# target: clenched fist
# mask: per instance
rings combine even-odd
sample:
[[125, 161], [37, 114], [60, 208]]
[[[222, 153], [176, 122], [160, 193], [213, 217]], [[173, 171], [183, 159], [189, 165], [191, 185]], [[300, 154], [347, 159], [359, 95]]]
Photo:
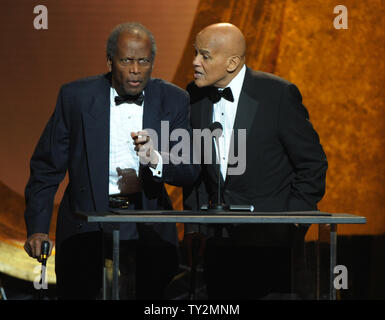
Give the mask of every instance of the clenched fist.
[[53, 242], [49, 239], [48, 235], [43, 233], [36, 233], [29, 236], [24, 245], [24, 248], [30, 257], [35, 258], [40, 262], [41, 262], [41, 248], [43, 241], [47, 241], [50, 243], [50, 247], [48, 256], [50, 256], [52, 251], [53, 246]]

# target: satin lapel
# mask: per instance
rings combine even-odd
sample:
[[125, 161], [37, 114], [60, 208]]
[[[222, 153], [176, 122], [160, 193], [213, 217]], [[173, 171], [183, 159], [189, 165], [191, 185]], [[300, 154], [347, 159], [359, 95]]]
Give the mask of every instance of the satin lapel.
[[[252, 97], [248, 93], [252, 89], [251, 85], [251, 81], [249, 72], [247, 70], [243, 86], [238, 103], [236, 115], [233, 127], [233, 136], [232, 142], [233, 142], [230, 146], [230, 152], [233, 152], [233, 155], [237, 155], [239, 150], [238, 141], [238, 129], [246, 129], [246, 147], [248, 141], [251, 141], [250, 132], [257, 112], [259, 107], [259, 102]], [[231, 180], [232, 175], [228, 175], [226, 178], [226, 184], [228, 184], [228, 181]]]
[[213, 116], [213, 105], [211, 101], [207, 98], [206, 98], [200, 102], [201, 104], [200, 108], [201, 112], [201, 129], [208, 128], [212, 122]]
[[[144, 93], [142, 129], [148, 130], [158, 151], [165, 151], [161, 149], [161, 143], [162, 139], [161, 132], [162, 121], [170, 121], [170, 110], [167, 109], [163, 101], [161, 85], [159, 85], [159, 79], [150, 79], [146, 86]], [[143, 208], [150, 208], [157, 204], [154, 202], [154, 198], [157, 192], [152, 183], [147, 183], [148, 179], [143, 178], [142, 190], [143, 200]], [[156, 137], [151, 134], [152, 129], [156, 132]], [[140, 176], [144, 175], [145, 178], [147, 174], [141, 171]], [[169, 135], [169, 132], [163, 133]]]
[[102, 210], [108, 208], [109, 180], [109, 147], [110, 125], [110, 85], [107, 79], [103, 78], [99, 86], [95, 88], [95, 92], [92, 98], [90, 105], [85, 107], [82, 113], [85, 141], [89, 173], [91, 181], [92, 191], [96, 210]]
[[151, 129], [156, 131], [158, 135], [158, 145], [160, 142], [161, 120], [168, 120], [167, 113], [163, 107], [160, 86], [156, 86], [156, 79], [151, 79], [148, 83], [144, 91], [143, 119], [142, 126], [143, 129]]

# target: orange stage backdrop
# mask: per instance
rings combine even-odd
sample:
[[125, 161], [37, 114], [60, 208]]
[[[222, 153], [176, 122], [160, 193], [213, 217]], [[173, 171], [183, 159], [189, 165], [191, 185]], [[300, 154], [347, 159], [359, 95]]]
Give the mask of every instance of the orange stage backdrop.
[[[385, 43], [384, 0], [345, 0], [341, 2], [348, 8], [348, 30], [337, 30], [332, 26], [335, 15], [332, 9], [342, 1], [307, 0], [141, 0], [85, 0], [81, 1], [69, 0], [42, 1], [26, 0], [3, 0], [0, 23], [2, 46], [0, 53], [1, 76], [0, 177], [0, 238], [14, 237], [21, 240], [25, 236], [23, 217], [23, 190], [28, 178], [28, 162], [44, 126], [53, 110], [59, 87], [64, 83], [78, 78], [105, 72], [105, 44], [108, 34], [116, 24], [131, 20], [142, 22], [152, 30], [158, 43], [158, 52], [153, 75], [171, 81], [184, 88], [192, 78], [193, 41], [197, 31], [209, 24], [220, 21], [233, 23], [239, 26], [245, 34], [248, 42], [247, 63], [251, 68], [272, 72], [293, 82], [300, 88], [312, 122], [319, 134], [329, 161], [326, 196], [319, 205], [323, 211], [352, 213], [367, 216], [367, 225], [347, 225], [339, 227], [340, 234], [383, 234], [385, 230], [385, 103], [384, 79]], [[34, 30], [33, 25], [33, 8], [40, 3], [48, 7], [48, 30]], [[181, 208], [180, 189], [169, 187], [176, 210]], [[61, 186], [57, 200], [62, 196]]]
[[[207, 25], [220, 21], [233, 23], [243, 31], [248, 42], [247, 63], [252, 68], [274, 73], [296, 84], [302, 92], [304, 105], [308, 108], [311, 121], [318, 132], [329, 161], [326, 193], [318, 208], [323, 211], [355, 214], [367, 217], [367, 225], [339, 225], [339, 234], [383, 234], [385, 230], [385, 47], [385, 16], [383, 0], [360, 1], [356, 0], [333, 1], [315, 0], [201, 0], [198, 6], [189, 40], [173, 81], [183, 87], [191, 80], [191, 73], [184, 72], [190, 68], [194, 52], [192, 46], [196, 33]], [[348, 29], [335, 29], [333, 23], [335, 16], [332, 9], [339, 4], [345, 5], [348, 10]]]

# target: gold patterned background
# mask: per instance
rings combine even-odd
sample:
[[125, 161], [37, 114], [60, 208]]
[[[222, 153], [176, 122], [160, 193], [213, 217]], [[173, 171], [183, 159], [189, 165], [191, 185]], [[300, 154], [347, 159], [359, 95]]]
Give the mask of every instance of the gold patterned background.
[[[302, 93], [304, 104], [309, 111], [311, 121], [319, 135], [328, 159], [327, 187], [325, 196], [319, 205], [319, 210], [337, 213], [351, 213], [367, 217], [367, 225], [339, 225], [339, 234], [381, 234], [385, 232], [385, 51], [385, 28], [384, 1], [378, 0], [365, 1], [353, 0], [340, 1], [306, 0], [202, 0], [199, 4], [188, 43], [174, 79], [175, 83], [183, 87], [191, 80], [191, 72], [186, 74], [185, 69], [190, 69], [194, 53], [192, 47], [196, 33], [204, 27], [214, 22], [229, 22], [238, 26], [246, 36], [248, 46], [247, 55], [247, 65], [255, 69], [274, 73], [296, 84]], [[332, 11], [339, 3], [346, 6], [348, 14], [348, 29], [335, 29], [333, 22], [337, 14]]]

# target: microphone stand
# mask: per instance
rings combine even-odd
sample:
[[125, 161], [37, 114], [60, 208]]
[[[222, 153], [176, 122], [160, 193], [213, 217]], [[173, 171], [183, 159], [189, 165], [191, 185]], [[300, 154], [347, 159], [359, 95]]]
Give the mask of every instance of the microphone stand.
[[[219, 122], [215, 122], [208, 126], [213, 135], [213, 139], [215, 139], [215, 144], [217, 147], [218, 153], [217, 151], [218, 161], [218, 196], [217, 203], [213, 203], [205, 204], [200, 207], [200, 210], [207, 210], [208, 212], [219, 213], [233, 211], [246, 211], [250, 212], [254, 211], [254, 205], [232, 205], [226, 204], [221, 202], [221, 187], [220, 189], [221, 181], [221, 168], [220, 155], [219, 138], [222, 134], [223, 127]], [[217, 136], [213, 134], [216, 129], [220, 129], [220, 133]]]
[[214, 136], [214, 137], [218, 152], [217, 156], [218, 164], [218, 196], [217, 203], [210, 203], [208, 210], [208, 212], [219, 212], [228, 211], [228, 206], [221, 202], [221, 166], [220, 155], [220, 151], [219, 140], [218, 142], [219, 137]]

